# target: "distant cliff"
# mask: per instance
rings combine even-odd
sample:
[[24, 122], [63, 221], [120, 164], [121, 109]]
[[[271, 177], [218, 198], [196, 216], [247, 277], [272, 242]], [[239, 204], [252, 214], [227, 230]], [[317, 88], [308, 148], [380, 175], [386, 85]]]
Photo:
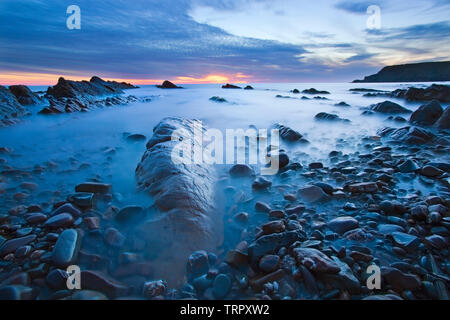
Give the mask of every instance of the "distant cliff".
[[450, 81], [450, 60], [445, 62], [433, 62], [412, 64], [398, 65], [385, 67], [379, 72], [377, 74], [365, 77], [364, 80], [355, 80], [354, 83], [364, 83], [387, 82], [425, 82], [446, 81]]

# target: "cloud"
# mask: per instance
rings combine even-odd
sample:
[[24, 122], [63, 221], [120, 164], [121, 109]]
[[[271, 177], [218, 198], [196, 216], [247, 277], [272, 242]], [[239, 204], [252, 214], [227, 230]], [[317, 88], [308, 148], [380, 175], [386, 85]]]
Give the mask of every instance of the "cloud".
[[366, 1], [356, 1], [344, 0], [346, 1], [341, 1], [336, 4], [335, 3], [335, 8], [339, 9], [348, 13], [364, 15], [367, 14], [367, 8], [372, 5], [376, 5], [380, 6], [384, 3], [381, 0], [375, 1], [370, 0]]

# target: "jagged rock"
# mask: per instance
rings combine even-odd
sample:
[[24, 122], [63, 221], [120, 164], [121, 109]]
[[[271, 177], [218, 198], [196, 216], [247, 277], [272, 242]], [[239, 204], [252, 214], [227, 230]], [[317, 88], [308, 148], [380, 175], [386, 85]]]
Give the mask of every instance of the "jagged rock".
[[223, 85], [222, 88], [225, 89], [243, 89], [240, 87], [235, 85], [229, 84], [225, 84], [227, 85]]
[[445, 129], [449, 130], [450, 128], [450, 107], [447, 107], [444, 111], [442, 115], [438, 120], [436, 123], [436, 127], [439, 129]]
[[343, 119], [336, 115], [323, 112], [321, 112], [315, 116], [315, 120], [319, 121], [323, 121], [340, 122], [349, 122], [351, 121], [347, 119]]
[[178, 86], [167, 80], [165, 81], [164, 81], [162, 85], [157, 85], [158, 88], [165, 89], [180, 89], [183, 87]]
[[140, 224], [137, 233], [145, 241], [151, 253], [160, 252], [161, 262], [157, 266], [156, 274], [169, 282], [180, 281], [184, 273], [184, 264], [188, 256], [193, 252], [200, 249], [211, 251], [221, 242], [223, 230], [219, 212], [214, 206], [216, 202], [214, 188], [216, 173], [213, 167], [206, 162], [189, 164], [184, 164], [179, 153], [172, 152], [180, 141], [171, 141], [171, 137], [177, 130], [183, 137], [183, 141], [192, 141], [193, 145], [202, 145], [202, 141], [196, 137], [194, 141], [194, 130], [204, 130], [197, 121], [175, 118], [165, 118], [153, 129], [153, 136], [147, 144], [147, 149], [136, 169], [136, 178], [139, 189], [147, 192], [154, 198], [155, 206], [159, 211], [147, 221]]
[[314, 95], [321, 94], [330, 94], [330, 92], [326, 91], [320, 91], [314, 88], [310, 88], [310, 89], [303, 90], [302, 93], [305, 94], [310, 94]]
[[21, 85], [14, 85], [9, 87], [9, 89], [19, 102], [20, 104], [25, 105], [34, 105], [42, 103], [43, 101], [39, 96], [30, 90], [27, 86]]
[[299, 141], [304, 137], [299, 132], [294, 130], [289, 127], [285, 126], [281, 124], [276, 124], [278, 125], [273, 126], [280, 131], [279, 132], [281, 139], [282, 139], [289, 142], [295, 142]]
[[409, 144], [419, 144], [419, 145], [428, 143], [434, 139], [435, 135], [429, 131], [416, 127], [411, 127], [406, 127], [401, 128], [397, 129], [387, 128], [378, 131], [378, 134], [383, 137], [389, 137], [394, 140], [399, 142], [403, 142]]
[[388, 114], [398, 114], [411, 113], [411, 111], [397, 104], [390, 101], [384, 101], [384, 102], [376, 104], [371, 106], [371, 110], [379, 113]]
[[417, 88], [411, 87], [407, 89], [398, 89], [392, 92], [390, 96], [398, 98], [403, 98], [409, 101], [426, 101], [437, 100], [441, 102], [450, 102], [450, 86], [446, 85], [440, 85], [434, 84], [429, 87], [425, 88]]
[[430, 101], [430, 103], [423, 105], [412, 114], [410, 118], [410, 122], [414, 124], [428, 126], [434, 125], [436, 122], [443, 114], [443, 110], [440, 104], [437, 100]]
[[4, 87], [0, 85], [0, 125], [8, 125], [16, 123], [20, 117], [24, 116], [28, 113], [26, 111], [16, 98], [11, 92], [11, 91]]
[[292, 250], [298, 264], [303, 265], [311, 271], [315, 273], [323, 273], [338, 274], [341, 270], [339, 266], [336, 262], [332, 260], [326, 255], [320, 251], [316, 249], [312, 248], [296, 248]]

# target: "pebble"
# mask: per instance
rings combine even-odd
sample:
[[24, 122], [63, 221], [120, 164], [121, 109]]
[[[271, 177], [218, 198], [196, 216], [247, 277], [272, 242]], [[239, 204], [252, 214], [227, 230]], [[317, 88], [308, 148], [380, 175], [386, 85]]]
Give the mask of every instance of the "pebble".
[[300, 197], [307, 202], [313, 203], [323, 201], [328, 199], [329, 198], [327, 194], [323, 191], [323, 189], [317, 186], [306, 186], [306, 187], [299, 189], [297, 193], [299, 197]]
[[67, 229], [61, 233], [53, 249], [52, 254], [52, 261], [56, 266], [64, 268], [72, 264], [76, 261], [78, 254], [81, 241], [79, 232], [74, 229]]
[[118, 248], [122, 247], [124, 244], [126, 239], [124, 235], [114, 228], [108, 228], [105, 232], [104, 236], [105, 242], [109, 245], [113, 247]]
[[348, 231], [355, 229], [359, 226], [359, 223], [355, 218], [347, 216], [343, 216], [345, 217], [339, 217], [332, 220], [328, 222], [328, 227], [332, 230], [337, 233], [342, 234], [346, 233]]
[[36, 235], [28, 235], [28, 236], [12, 239], [5, 241], [1, 247], [0, 248], [0, 256], [4, 256], [10, 253], [11, 253], [15, 252], [18, 248], [26, 245], [32, 242], [36, 239]]
[[71, 214], [67, 213], [63, 213], [50, 217], [44, 224], [44, 226], [50, 228], [60, 228], [60, 227], [64, 228], [69, 227], [74, 223], [74, 219]]
[[231, 288], [231, 280], [229, 276], [225, 274], [219, 274], [214, 280], [213, 287], [213, 291], [214, 297], [218, 299], [222, 299], [226, 297], [228, 294]]
[[90, 182], [86, 182], [78, 185], [75, 188], [75, 192], [87, 193], [102, 194], [110, 193], [111, 191], [111, 184], [95, 183]]
[[258, 268], [264, 272], [269, 273], [275, 271], [278, 267], [280, 259], [281, 258], [277, 255], [266, 255], [261, 258], [261, 259], [258, 266], [260, 267]]

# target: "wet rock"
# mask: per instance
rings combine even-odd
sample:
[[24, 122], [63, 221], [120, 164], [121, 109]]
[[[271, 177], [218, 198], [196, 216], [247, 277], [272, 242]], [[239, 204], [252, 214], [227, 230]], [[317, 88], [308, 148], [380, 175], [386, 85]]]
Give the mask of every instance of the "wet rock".
[[155, 281], [145, 282], [143, 289], [143, 295], [148, 299], [152, 299], [158, 296], [165, 296], [167, 292], [167, 284], [165, 281], [161, 280], [157, 280]]
[[213, 288], [213, 293], [215, 298], [218, 299], [222, 299], [226, 297], [230, 291], [231, 289], [231, 280], [229, 276], [225, 274], [220, 274], [214, 279]]
[[307, 208], [303, 205], [299, 205], [294, 207], [288, 208], [286, 210], [286, 214], [291, 215], [295, 214], [299, 214], [303, 213], [306, 209]]
[[413, 160], [409, 159], [398, 166], [398, 170], [403, 173], [406, 173], [415, 172], [420, 169], [419, 168], [418, 166]]
[[69, 202], [70, 202], [81, 208], [85, 208], [88, 209], [93, 207], [94, 203], [94, 194], [92, 193], [80, 193], [82, 192], [71, 195], [67, 198]]
[[262, 229], [263, 233], [267, 235], [275, 233], [281, 233], [285, 231], [285, 225], [283, 221], [281, 220], [276, 220], [278, 221], [273, 221], [266, 223], [263, 226], [262, 224]]
[[114, 280], [99, 272], [89, 270], [85, 270], [81, 272], [81, 288], [89, 290], [95, 290], [100, 292], [112, 299], [127, 295], [129, 289], [124, 285]]
[[450, 107], [447, 107], [444, 111], [441, 117], [440, 117], [436, 123], [436, 127], [441, 130], [448, 129], [446, 130], [450, 129]]
[[229, 102], [226, 99], [218, 96], [214, 96], [212, 97], [208, 100], [219, 103], [224, 103]]
[[243, 164], [237, 164], [232, 167], [229, 172], [230, 176], [235, 177], [245, 177], [254, 176], [255, 174], [254, 170], [250, 166]]
[[27, 114], [26, 110], [22, 106], [16, 98], [11, 92], [11, 91], [4, 87], [0, 85], [0, 125], [9, 125], [17, 122], [17, 119]]
[[420, 170], [420, 173], [425, 176], [428, 177], [432, 178], [441, 176], [444, 172], [441, 170], [433, 166], [427, 165]]
[[330, 92], [326, 91], [320, 91], [314, 88], [310, 88], [310, 89], [303, 90], [302, 93], [305, 94], [317, 95], [318, 94], [330, 94]]
[[428, 211], [429, 213], [427, 206], [423, 205], [418, 205], [420, 206], [416, 206], [411, 209], [411, 216], [416, 220], [421, 221], [425, 221], [428, 215]]
[[294, 256], [299, 264], [303, 265], [311, 271], [315, 273], [325, 273], [336, 274], [340, 272], [341, 270], [337, 263], [329, 258], [329, 257], [320, 251], [316, 249], [312, 248], [295, 248], [293, 250]]
[[408, 274], [401, 271], [395, 268], [387, 267], [382, 267], [381, 271], [382, 275], [386, 282], [388, 284], [393, 287], [397, 291], [412, 290], [418, 289], [421, 285], [420, 280], [414, 275]]
[[324, 168], [323, 164], [320, 162], [313, 162], [315, 163], [310, 163], [308, 167], [310, 168], [308, 169], [320, 169]]
[[139, 218], [143, 218], [144, 216], [144, 210], [142, 207], [138, 206], [129, 206], [122, 208], [114, 217], [115, 220], [119, 222], [125, 222], [133, 220]]
[[131, 134], [126, 137], [126, 138], [127, 141], [132, 142], [139, 142], [144, 141], [148, 138], [144, 135], [142, 134]]
[[208, 255], [206, 251], [202, 250], [198, 251], [196, 251], [191, 254], [188, 259], [187, 266], [187, 273], [195, 277], [207, 273], [210, 267]]
[[110, 193], [111, 191], [111, 184], [95, 183], [87, 182], [78, 185], [74, 188], [76, 192], [91, 193], [98, 194], [103, 194]]
[[364, 183], [352, 184], [348, 186], [348, 190], [352, 193], [375, 193], [378, 191], [378, 187], [376, 183], [374, 182], [366, 182]]
[[278, 249], [285, 246], [288, 246], [299, 239], [299, 234], [295, 231], [289, 231], [281, 233], [274, 233], [269, 235], [265, 235], [259, 238], [253, 243], [248, 247], [248, 254], [252, 262], [256, 264], [263, 255], [274, 253]]
[[339, 217], [334, 219], [329, 222], [328, 223], [328, 227], [332, 230], [337, 233], [342, 234], [346, 233], [348, 231], [355, 229], [359, 226], [359, 223], [355, 218], [346, 216], [347, 217]]
[[83, 219], [83, 221], [86, 226], [89, 230], [95, 230], [100, 228], [100, 218], [98, 217], [87, 217]]
[[62, 205], [53, 211], [50, 215], [51, 216], [53, 216], [62, 213], [69, 213], [74, 217], [78, 217], [82, 214], [80, 210], [75, 207], [71, 204], [69, 203], [67, 203]]
[[71, 214], [67, 213], [62, 213], [53, 216], [48, 219], [44, 224], [45, 227], [50, 228], [58, 228], [63, 227], [63, 228], [71, 226], [74, 222], [74, 219]]
[[237, 268], [245, 267], [249, 264], [249, 259], [248, 255], [238, 250], [229, 250], [227, 254], [225, 260], [228, 264]]
[[50, 288], [54, 289], [55, 290], [62, 290], [67, 288], [67, 283], [68, 275], [66, 271], [61, 269], [55, 269], [48, 273], [46, 277], [46, 281]]
[[322, 182], [316, 182], [312, 184], [314, 185], [321, 188], [325, 193], [329, 195], [333, 195], [334, 190], [335, 191], [334, 187], [329, 184]]
[[254, 88], [252, 86], [248, 85], [243, 89], [246, 90], [253, 90]]
[[77, 230], [73, 229], [67, 229], [61, 233], [53, 249], [52, 254], [52, 260], [55, 265], [59, 267], [64, 268], [70, 265], [74, 264], [77, 258], [80, 247], [81, 241], [81, 236]]
[[376, 104], [371, 106], [371, 110], [379, 113], [388, 114], [394, 114], [411, 113], [411, 111], [397, 104], [390, 101], [384, 101], [384, 102]]
[[326, 193], [325, 194], [321, 187], [316, 186], [306, 186], [306, 187], [299, 189], [297, 193], [299, 197], [301, 197], [304, 201], [312, 203], [323, 201], [328, 199], [328, 197]]
[[430, 245], [430, 246], [439, 250], [446, 249], [448, 246], [447, 240], [443, 237], [439, 235], [433, 235], [425, 238], [425, 242]]
[[27, 86], [21, 85], [14, 85], [8, 87], [11, 92], [16, 98], [18, 102], [22, 105], [35, 105], [39, 104], [43, 102], [41, 98], [36, 94], [30, 90]]
[[340, 272], [337, 274], [328, 274], [323, 276], [325, 281], [328, 283], [337, 283], [341, 290], [348, 290], [352, 294], [358, 294], [361, 290], [361, 286], [359, 280], [356, 278], [351, 269], [347, 264], [343, 262], [338, 258], [333, 256], [332, 259], [340, 269]]
[[281, 124], [276, 124], [278, 125], [273, 126], [280, 131], [279, 132], [281, 139], [290, 142], [296, 142], [300, 141], [303, 137], [298, 131], [296, 131], [289, 127], [285, 126]]
[[108, 228], [105, 232], [104, 238], [106, 243], [111, 246], [114, 247], [118, 248], [122, 247], [126, 239], [124, 235], [114, 228]]
[[270, 213], [271, 209], [272, 210], [270, 206], [267, 204], [263, 202], [256, 202], [255, 206], [255, 210], [258, 212]]
[[320, 121], [339, 122], [345, 122], [347, 123], [351, 121], [347, 119], [343, 119], [338, 116], [334, 114], [324, 113], [326, 112], [321, 112], [315, 116], [315, 120]]
[[30, 215], [26, 218], [27, 223], [31, 225], [34, 225], [42, 223], [46, 221], [47, 220], [47, 216], [45, 214], [39, 213], [34, 213]]
[[223, 85], [222, 88], [223, 89], [243, 89], [240, 87], [235, 85], [229, 84], [225, 84], [227, 85]]
[[15, 252], [18, 248], [29, 244], [35, 240], [36, 239], [36, 235], [32, 234], [34, 235], [30, 235], [18, 238], [12, 239], [5, 241], [1, 247], [0, 248], [0, 256], [2, 257], [10, 253], [11, 253]]
[[424, 105], [423, 105], [412, 114], [410, 120], [411, 123], [419, 125], [428, 126], [434, 125], [438, 119], [442, 116], [443, 110], [438, 100], [434, 100], [429, 103]]
[[413, 251], [417, 248], [420, 243], [420, 239], [415, 236], [401, 232], [392, 232], [391, 235], [395, 243], [400, 246], [409, 251]]
[[259, 269], [263, 271], [264, 272], [269, 273], [275, 271], [278, 267], [280, 259], [281, 258], [277, 255], [264, 255], [259, 262]]
[[253, 182], [252, 187], [253, 189], [258, 190], [264, 190], [271, 187], [272, 186], [272, 182], [263, 177], [259, 177]]
[[404, 228], [398, 225], [392, 224], [382, 224], [378, 226], [378, 231], [385, 236], [390, 235], [395, 232], [404, 232]]
[[162, 85], [157, 85], [158, 88], [165, 89], [179, 89], [183, 87], [180, 87], [167, 80], [163, 82]]
[[351, 106], [347, 103], [342, 101], [343, 102], [340, 102], [336, 104], [335, 105], [335, 106], [344, 107], [349, 107]]

